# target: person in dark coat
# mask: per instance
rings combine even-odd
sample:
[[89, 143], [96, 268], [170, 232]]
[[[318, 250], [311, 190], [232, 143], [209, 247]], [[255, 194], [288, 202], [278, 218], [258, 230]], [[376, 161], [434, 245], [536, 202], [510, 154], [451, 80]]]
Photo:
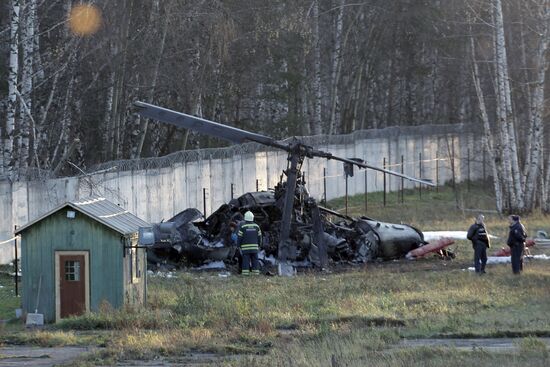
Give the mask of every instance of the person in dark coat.
[[247, 211], [244, 216], [244, 222], [240, 224], [237, 234], [237, 243], [241, 250], [242, 258], [242, 275], [247, 275], [251, 274], [255, 275], [259, 275], [259, 269], [258, 252], [262, 242], [262, 234], [259, 226], [254, 221], [254, 216], [252, 212]]
[[487, 250], [490, 246], [490, 241], [489, 237], [484, 221], [485, 217], [481, 214], [476, 217], [475, 222], [469, 229], [467, 234], [467, 238], [471, 241], [474, 251], [474, 262], [475, 272], [481, 275], [486, 273], [485, 268], [487, 260]]
[[514, 274], [520, 274], [523, 269], [523, 257], [525, 246], [525, 241], [527, 237], [526, 231], [524, 226], [520, 221], [520, 217], [517, 215], [510, 215], [509, 217], [510, 229], [507, 244], [510, 248], [511, 252], [511, 256], [512, 268]]

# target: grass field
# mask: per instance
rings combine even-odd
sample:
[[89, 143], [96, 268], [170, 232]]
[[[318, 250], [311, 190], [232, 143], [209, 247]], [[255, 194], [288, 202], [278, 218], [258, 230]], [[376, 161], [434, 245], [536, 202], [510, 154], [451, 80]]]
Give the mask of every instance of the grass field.
[[6, 320], [14, 317], [15, 313], [14, 311], [19, 305], [19, 299], [15, 297], [14, 281], [13, 277], [9, 277], [8, 273], [13, 271], [12, 267], [6, 266], [0, 266], [0, 320]]
[[[334, 273], [305, 273], [293, 278], [271, 277], [243, 278], [235, 275], [224, 279], [215, 273], [178, 273], [176, 278], [150, 278], [149, 283], [149, 304], [147, 309], [114, 311], [106, 307], [101, 312], [67, 320], [39, 331], [24, 331], [18, 323], [5, 324], [0, 343], [18, 343], [42, 345], [95, 345], [105, 347], [93, 356], [75, 363], [80, 365], [113, 364], [118, 360], [163, 358], [176, 363], [179, 357], [193, 352], [210, 353], [229, 357], [217, 364], [233, 366], [462, 366], [466, 364], [507, 366], [545, 366], [550, 364], [549, 350], [538, 338], [550, 336], [550, 263], [542, 261], [529, 262], [522, 277], [513, 276], [509, 265], [490, 265], [487, 276], [479, 277], [464, 269], [470, 266], [472, 252], [470, 244], [459, 241], [453, 248], [458, 256], [452, 262], [431, 258], [414, 261], [400, 260], [344, 269]], [[448, 188], [424, 193], [422, 200], [415, 200], [417, 193], [405, 197], [405, 205], [398, 204], [396, 199], [383, 210], [377, 194], [369, 195], [369, 216], [385, 220], [409, 222], [424, 230], [466, 230], [471, 221], [472, 212], [456, 209], [452, 191]], [[404, 338], [451, 338], [518, 337], [518, 352], [491, 353], [482, 349], [467, 351], [439, 347], [399, 348], [399, 342]], [[477, 186], [462, 201], [463, 208], [491, 209], [491, 197]], [[500, 236], [506, 234], [506, 219], [488, 214], [488, 222], [490, 231]], [[536, 214], [524, 220], [528, 229], [550, 229], [549, 218]], [[362, 197], [351, 198], [354, 215], [363, 215]], [[334, 208], [342, 208], [342, 201], [337, 200], [328, 204]]]

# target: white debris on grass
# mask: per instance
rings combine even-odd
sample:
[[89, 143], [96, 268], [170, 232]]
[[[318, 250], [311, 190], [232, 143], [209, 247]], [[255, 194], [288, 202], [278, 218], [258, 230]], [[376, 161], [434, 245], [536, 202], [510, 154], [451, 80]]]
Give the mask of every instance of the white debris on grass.
[[232, 275], [231, 274], [231, 273], [227, 271], [219, 273], [218, 272], [218, 277], [223, 278], [227, 278]]
[[211, 261], [213, 262], [206, 263], [200, 266], [193, 268], [193, 270], [201, 270], [220, 269], [225, 269], [226, 267], [224, 262], [222, 261]]
[[[511, 257], [509, 256], [499, 256], [501, 257], [493, 256], [489, 256], [487, 262], [487, 264], [502, 264], [511, 263]], [[545, 254], [541, 254], [539, 255], [532, 255], [524, 256], [525, 259], [546, 260], [550, 260], [550, 256], [549, 256]]]
[[266, 257], [264, 249], [258, 253], [258, 259], [264, 262], [270, 263], [272, 265], [276, 265], [277, 261], [274, 257], [273, 255]]
[[[467, 231], [423, 231], [424, 239], [426, 242], [430, 242], [434, 240], [438, 240], [444, 238], [448, 238], [462, 240], [467, 240]], [[489, 235], [489, 237], [494, 239], [499, 237]]]
[[149, 277], [153, 277], [170, 278], [179, 278], [172, 272], [163, 272], [159, 271], [155, 272], [151, 270], [147, 270], [149, 271], [147, 272]]
[[[488, 256], [487, 261], [487, 265], [502, 264], [507, 264], [511, 263], [511, 257], [509, 256]], [[525, 259], [546, 260], [550, 260], [550, 256], [549, 256], [545, 254], [540, 254], [542, 255], [533, 255], [525, 256]], [[470, 267], [466, 269], [469, 271], [475, 271], [474, 267]]]
[[511, 257], [509, 256], [488, 256], [487, 259], [487, 264], [504, 264], [511, 263]]

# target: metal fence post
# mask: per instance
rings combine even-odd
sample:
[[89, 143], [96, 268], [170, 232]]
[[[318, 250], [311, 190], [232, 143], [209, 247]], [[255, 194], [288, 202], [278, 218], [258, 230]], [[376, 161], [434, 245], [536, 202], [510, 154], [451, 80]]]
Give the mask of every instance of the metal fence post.
[[348, 175], [349, 174], [345, 173], [345, 214], [347, 217], [348, 213]]
[[367, 169], [365, 169], [365, 183], [364, 198], [365, 210], [365, 214], [367, 213], [368, 205], [368, 188], [367, 173]]
[[[385, 208], [386, 204], [386, 174], [384, 171], [383, 176], [383, 205]], [[386, 169], [386, 159], [384, 156], [383, 161], [383, 168]]]
[[323, 189], [324, 205], [326, 205], [327, 201], [327, 189], [326, 172], [326, 168], [323, 168]]
[[[419, 179], [422, 179], [422, 154], [423, 153], [419, 152]], [[422, 198], [422, 185], [423, 184], [419, 183], [419, 198]]]
[[207, 217], [206, 212], [206, 188], [203, 188], [203, 213], [205, 218]]
[[234, 184], [232, 183], [230, 184], [231, 192], [231, 200], [233, 200], [234, 196]]
[[[401, 178], [401, 203], [402, 205], [405, 201], [405, 180], [402, 176]], [[401, 174], [404, 175], [405, 173], [405, 159], [402, 154], [401, 157]]]

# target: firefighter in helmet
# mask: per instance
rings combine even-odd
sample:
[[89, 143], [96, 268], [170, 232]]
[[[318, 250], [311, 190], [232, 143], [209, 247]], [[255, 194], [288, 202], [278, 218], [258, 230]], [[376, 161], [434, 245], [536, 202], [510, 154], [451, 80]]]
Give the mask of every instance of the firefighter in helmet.
[[244, 221], [240, 225], [237, 232], [237, 242], [242, 254], [242, 275], [250, 275], [248, 274], [258, 275], [259, 271], [258, 252], [262, 242], [262, 234], [259, 226], [254, 221], [254, 216], [251, 211], [247, 211], [244, 216]]

